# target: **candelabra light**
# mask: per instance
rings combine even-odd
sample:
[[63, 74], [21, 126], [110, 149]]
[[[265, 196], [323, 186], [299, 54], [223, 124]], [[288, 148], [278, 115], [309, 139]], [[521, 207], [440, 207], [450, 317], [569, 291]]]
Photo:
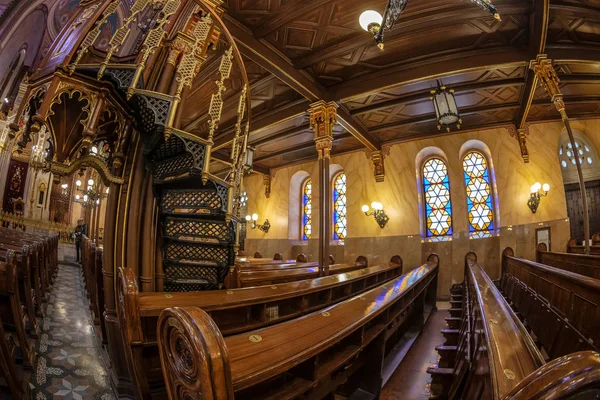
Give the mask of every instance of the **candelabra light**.
[[81, 192], [81, 196], [80, 194], [75, 195], [75, 202], [81, 203], [83, 207], [88, 207], [93, 208], [99, 205], [101, 200], [102, 199], [107, 197], [109, 193], [109, 187], [103, 192], [100, 186], [100, 182], [96, 182], [92, 179], [89, 179], [86, 188], [84, 189], [81, 188], [82, 184], [81, 179], [76, 181], [77, 190]]
[[259, 217], [258, 214], [254, 213], [255, 214], [245, 216], [246, 222], [252, 224], [250, 225], [252, 229], [256, 229], [257, 228], [267, 234], [271, 226], [267, 218], [265, 221], [262, 225], [257, 224], [257, 221]]
[[542, 197], [547, 196], [550, 189], [550, 185], [546, 183], [542, 185], [538, 182], [531, 186], [531, 192], [530, 197], [527, 203], [531, 211], [535, 214], [539, 206]]
[[389, 220], [389, 217], [384, 213], [382, 204], [378, 202], [372, 202], [371, 206], [372, 210], [371, 212], [368, 205], [363, 205], [362, 210], [365, 214], [365, 215], [369, 216], [373, 215], [376, 221], [382, 229], [385, 227]]

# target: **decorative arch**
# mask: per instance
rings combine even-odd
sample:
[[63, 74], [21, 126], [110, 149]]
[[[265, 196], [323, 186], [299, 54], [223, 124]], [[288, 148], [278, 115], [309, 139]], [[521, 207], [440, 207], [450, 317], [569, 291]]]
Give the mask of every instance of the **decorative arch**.
[[288, 238], [294, 240], [302, 240], [302, 191], [305, 183], [310, 177], [309, 173], [305, 171], [298, 171], [290, 178], [288, 210]]
[[98, 173], [102, 180], [104, 185], [108, 187], [111, 183], [118, 184], [123, 184], [124, 181], [122, 177], [115, 176], [110, 172], [109, 168], [100, 157], [93, 155], [87, 155], [79, 158], [74, 162], [68, 165], [56, 162], [51, 163], [51, 172], [58, 176], [68, 176], [81, 169], [81, 168], [90, 167], [95, 169]]
[[478, 140], [469, 140], [462, 145], [459, 153], [463, 172], [467, 202], [467, 212], [469, 228], [469, 232], [472, 237], [487, 237], [499, 228], [499, 205], [493, 160], [489, 148], [485, 143]]
[[558, 158], [561, 168], [564, 184], [579, 183], [575, 159], [575, 154], [577, 154], [580, 160], [584, 181], [600, 180], [600, 162], [596, 148], [585, 134], [577, 130], [572, 130], [576, 145], [575, 152], [572, 148], [567, 131], [565, 131], [560, 135], [558, 143]]

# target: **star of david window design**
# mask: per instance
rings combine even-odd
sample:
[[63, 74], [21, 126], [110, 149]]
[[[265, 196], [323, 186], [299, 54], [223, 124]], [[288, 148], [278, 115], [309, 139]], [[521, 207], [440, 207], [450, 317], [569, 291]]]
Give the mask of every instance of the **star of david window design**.
[[346, 191], [347, 187], [346, 174], [342, 172], [334, 179], [333, 186], [333, 239], [338, 240], [343, 242], [347, 235], [347, 222], [346, 199]]
[[489, 233], [494, 230], [493, 205], [491, 189], [491, 182], [486, 158], [480, 152], [470, 152], [463, 157], [463, 166], [466, 189], [468, 218], [469, 222], [469, 229], [471, 234]]
[[427, 161], [423, 167], [423, 184], [425, 199], [426, 233], [427, 237], [436, 237], [450, 235], [452, 234], [452, 223], [449, 178], [446, 164], [440, 158], [434, 158]]
[[312, 180], [308, 179], [305, 183], [303, 188], [302, 199], [302, 239], [307, 240], [311, 239], [312, 231]]

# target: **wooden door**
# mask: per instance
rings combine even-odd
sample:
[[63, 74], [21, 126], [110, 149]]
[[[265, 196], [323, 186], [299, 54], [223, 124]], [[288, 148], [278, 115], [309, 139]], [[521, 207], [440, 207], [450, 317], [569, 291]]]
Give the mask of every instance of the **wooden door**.
[[[583, 217], [583, 209], [580, 191], [578, 184], [569, 184], [565, 186], [565, 191], [567, 207], [567, 213], [570, 220], [571, 232], [571, 238], [576, 239], [578, 244], [581, 244], [584, 238]], [[590, 222], [590, 236], [596, 232], [600, 232], [600, 180], [594, 181], [586, 182], [586, 187], [588, 206], [588, 210]]]

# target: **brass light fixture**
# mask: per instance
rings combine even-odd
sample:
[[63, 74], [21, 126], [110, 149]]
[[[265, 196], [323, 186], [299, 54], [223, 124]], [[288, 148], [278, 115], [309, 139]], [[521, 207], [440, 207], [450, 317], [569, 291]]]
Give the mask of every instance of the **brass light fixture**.
[[[383, 17], [379, 12], [372, 10], [364, 11], [359, 18], [359, 23], [364, 30], [373, 34], [374, 40], [377, 46], [383, 51], [384, 47], [383, 39], [386, 30], [391, 30], [393, 26], [407, 6], [409, 0], [388, 0]], [[471, 0], [471, 1], [490, 13], [495, 19], [500, 20], [500, 16], [497, 10], [490, 0]]]
[[373, 210], [371, 212], [368, 205], [363, 205], [362, 210], [365, 214], [365, 215], [369, 216], [373, 215], [376, 221], [383, 230], [389, 220], [389, 218], [383, 210], [382, 204], [378, 202], [372, 202], [371, 207]]
[[258, 228], [260, 230], [265, 233], [269, 233], [268, 232], [271, 226], [267, 218], [265, 221], [262, 225], [258, 225], [256, 221], [258, 220], [258, 214], [255, 213], [251, 215], [247, 215], [245, 218], [247, 222], [251, 224], [251, 228], [254, 229]]
[[445, 86], [439, 86], [439, 88], [430, 91], [431, 95], [430, 99], [433, 101], [436, 114], [437, 127], [440, 131], [443, 125], [445, 127], [447, 132], [450, 132], [452, 125], [455, 125], [458, 130], [463, 122], [459, 114], [454, 95], [454, 90], [450, 89]]
[[547, 196], [550, 189], [550, 185], [546, 183], [542, 185], [538, 182], [531, 186], [531, 194], [527, 204], [532, 212], [535, 214], [540, 204], [541, 198]]
[[81, 180], [76, 181], [77, 190], [83, 194], [77, 194], [74, 201], [80, 203], [84, 207], [94, 208], [100, 204], [101, 199], [107, 197], [109, 193], [109, 188], [102, 192], [99, 182], [95, 182], [93, 179], [88, 179], [86, 190], [81, 188], [82, 184]]

